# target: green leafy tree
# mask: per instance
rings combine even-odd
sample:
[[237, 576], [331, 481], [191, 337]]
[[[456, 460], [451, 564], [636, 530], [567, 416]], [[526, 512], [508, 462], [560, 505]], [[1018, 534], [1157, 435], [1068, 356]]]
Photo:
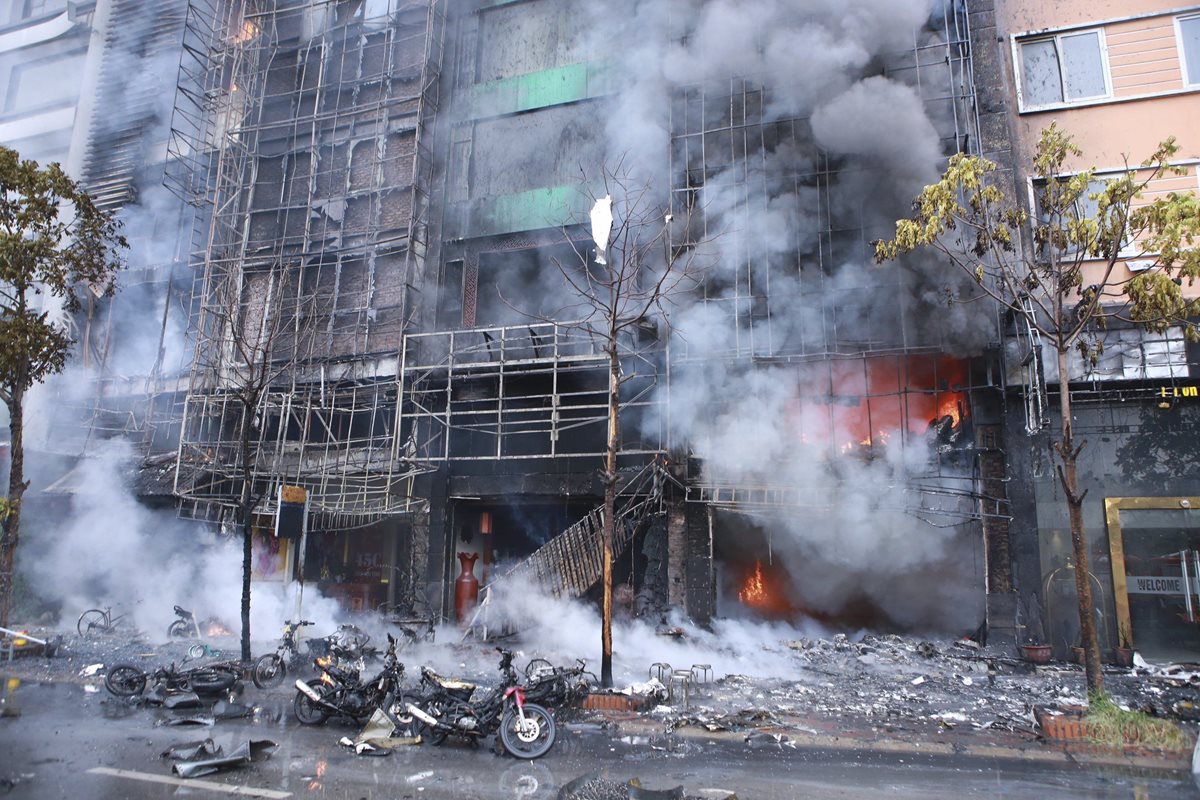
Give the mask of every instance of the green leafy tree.
[[79, 290], [90, 290], [103, 295], [115, 292], [115, 275], [121, 264], [121, 250], [127, 245], [112, 214], [97, 208], [90, 197], [55, 164], [42, 167], [33, 160], [22, 160], [17, 152], [0, 145], [0, 397], [8, 408], [11, 442], [7, 513], [0, 524], [0, 626], [8, 626], [23, 496], [29, 485], [24, 476], [24, 405], [29, 389], [49, 376], [63, 370], [74, 344], [69, 328], [55, 317], [60, 309], [72, 313], [80, 308]]
[[[1085, 649], [1087, 685], [1093, 699], [1104, 694], [1083, 517], [1084, 491], [1080, 490], [1076, 461], [1086, 443], [1076, 439], [1072, 423], [1070, 369], [1075, 352], [1092, 367], [1103, 352], [1105, 332], [1111, 323], [1131, 324], [1158, 334], [1178, 325], [1191, 340], [1200, 339], [1195, 321], [1200, 305], [1186, 290], [1200, 273], [1200, 206], [1194, 193], [1157, 193], [1147, 200], [1146, 188], [1165, 177], [1186, 172], [1170, 165], [1177, 148], [1173, 138], [1164, 141], [1146, 161], [1101, 181], [1093, 168], [1075, 173], [1067, 168], [1068, 161], [1083, 154], [1067, 133], [1053, 124], [1041, 133], [1033, 161], [1036, 213], [1032, 216], [1001, 188], [996, 164], [983, 158], [960, 154], [953, 156], [939, 182], [927, 186], [914, 202], [914, 218], [897, 221], [895, 238], [875, 243], [877, 260], [884, 261], [918, 250], [935, 250], [973, 277], [976, 287], [1041, 336], [1047, 353], [1056, 359], [1060, 390], [1060, 429], [1052, 447], [1068, 507], [1082, 643]], [[1141, 270], [1132, 273], [1122, 266], [1129, 259], [1140, 261]]]

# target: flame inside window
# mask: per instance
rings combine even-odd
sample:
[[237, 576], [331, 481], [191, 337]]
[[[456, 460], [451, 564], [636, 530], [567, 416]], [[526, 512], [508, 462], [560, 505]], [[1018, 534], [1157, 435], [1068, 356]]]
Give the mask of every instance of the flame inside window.
[[754, 573], [749, 576], [738, 596], [740, 601], [746, 605], [757, 606], [765, 605], [768, 599], [766, 583], [763, 573], [761, 562], [756, 562]]

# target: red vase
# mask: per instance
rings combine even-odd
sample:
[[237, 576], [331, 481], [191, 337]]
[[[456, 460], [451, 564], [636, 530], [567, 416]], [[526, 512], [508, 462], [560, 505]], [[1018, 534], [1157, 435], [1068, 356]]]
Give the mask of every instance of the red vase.
[[461, 571], [455, 582], [455, 606], [457, 619], [460, 623], [464, 623], [468, 615], [474, 607], [477, 601], [479, 592], [479, 582], [473, 573], [473, 567], [478, 558], [477, 554], [463, 553], [457, 554], [461, 564]]

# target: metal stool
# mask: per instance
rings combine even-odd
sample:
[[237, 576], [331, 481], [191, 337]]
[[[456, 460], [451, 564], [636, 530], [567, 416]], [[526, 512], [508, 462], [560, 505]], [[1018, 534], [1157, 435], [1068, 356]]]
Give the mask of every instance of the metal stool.
[[670, 676], [670, 682], [668, 685], [668, 699], [673, 702], [676, 697], [676, 686], [682, 691], [684, 707], [687, 708], [690, 703], [690, 694], [692, 679], [692, 674], [691, 670], [680, 669], [672, 672]]
[[655, 678], [661, 683], [665, 685], [669, 684], [671, 675], [673, 671], [672, 667], [669, 663], [663, 662], [656, 662], [650, 666], [648, 677]]
[[691, 670], [693, 683], [702, 684], [709, 684], [713, 682], [713, 670], [711, 664], [693, 664]]

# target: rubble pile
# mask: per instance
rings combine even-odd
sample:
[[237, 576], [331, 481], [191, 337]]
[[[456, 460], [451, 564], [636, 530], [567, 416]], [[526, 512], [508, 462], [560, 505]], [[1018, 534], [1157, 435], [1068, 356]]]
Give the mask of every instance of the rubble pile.
[[[677, 697], [652, 712], [671, 729], [693, 724], [711, 731], [749, 731], [762, 728], [789, 728], [814, 732], [810, 724], [836, 730], [839, 720], [882, 730], [950, 729], [1008, 731], [1031, 737], [1039, 732], [1033, 708], [1084, 705], [1085, 687], [1082, 667], [1064, 664], [1034, 666], [993, 648], [985, 648], [970, 640], [923, 641], [896, 635], [867, 635], [856, 641], [840, 634], [830, 639], [799, 639], [766, 648], [773, 656], [790, 649], [795, 671], [785, 679], [727, 675], [706, 686], [697, 686], [686, 703]], [[1176, 667], [1123, 669], [1109, 667], [1105, 676], [1110, 693], [1118, 704], [1186, 722], [1200, 719], [1200, 674]]]

